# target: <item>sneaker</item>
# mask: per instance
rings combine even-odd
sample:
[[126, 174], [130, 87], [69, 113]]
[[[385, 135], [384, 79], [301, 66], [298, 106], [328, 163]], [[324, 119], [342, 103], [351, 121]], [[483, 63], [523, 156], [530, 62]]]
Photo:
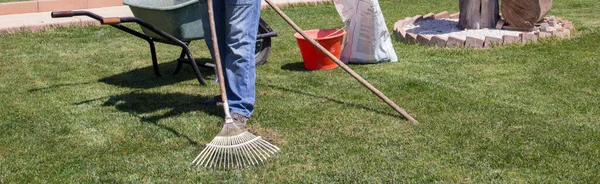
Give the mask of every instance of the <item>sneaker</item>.
[[241, 129], [245, 129], [246, 122], [247, 122], [249, 118], [246, 117], [240, 114], [234, 113], [232, 113], [231, 116], [235, 124]]
[[212, 99], [206, 100], [201, 102], [201, 104], [208, 105], [213, 105], [222, 106], [222, 100], [220, 95], [216, 96], [215, 95]]

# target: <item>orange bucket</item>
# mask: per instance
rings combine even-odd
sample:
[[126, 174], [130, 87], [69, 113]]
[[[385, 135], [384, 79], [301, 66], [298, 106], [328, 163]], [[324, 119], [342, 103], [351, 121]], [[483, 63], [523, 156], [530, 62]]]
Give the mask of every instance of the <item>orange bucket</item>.
[[[298, 33], [295, 33], [294, 36], [296, 38], [302, 57], [304, 61], [304, 65], [307, 70], [324, 70], [336, 68], [338, 65], [318, 49], [316, 48], [307, 40]], [[306, 35], [312, 38], [339, 59], [340, 57], [343, 38], [346, 34], [345, 30], [335, 29], [317, 29], [315, 30], [310, 30], [304, 31]]]

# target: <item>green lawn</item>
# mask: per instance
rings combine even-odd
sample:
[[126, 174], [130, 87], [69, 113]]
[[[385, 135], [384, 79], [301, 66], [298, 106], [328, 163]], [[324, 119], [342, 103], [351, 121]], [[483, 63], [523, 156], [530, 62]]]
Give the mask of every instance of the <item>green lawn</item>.
[[[258, 69], [257, 110], [250, 122], [253, 131], [282, 148], [277, 158], [252, 169], [228, 172], [189, 168], [190, 162], [219, 131], [222, 113], [219, 108], [198, 103], [219, 93], [217, 85], [199, 86], [188, 65], [175, 77], [155, 77], [152, 72], [150, 56], [145, 42], [109, 26], [60, 28], [39, 33], [22, 33], [0, 36], [0, 183], [89, 183], [94, 182], [143, 183], [235, 182], [264, 183], [338, 183], [358, 182], [386, 183], [391, 182], [496, 183], [600, 183], [600, 23], [595, 12], [600, 8], [596, 0], [555, 0], [551, 14], [574, 22], [577, 30], [571, 40], [550, 39], [539, 43], [480, 50], [436, 48], [394, 43], [400, 62], [371, 65], [350, 65], [353, 69], [420, 121], [420, 125], [412, 125], [340, 69], [321, 71], [305, 71], [291, 28], [272, 10], [264, 10], [262, 16], [280, 34], [274, 40], [270, 60]], [[388, 26], [405, 17], [447, 10], [456, 13], [459, 4], [454, 0], [380, 0]], [[331, 3], [319, 6], [299, 6], [282, 9], [304, 29], [335, 27], [342, 23]], [[168, 45], [159, 45], [159, 58], [163, 67], [171, 67], [179, 53], [178, 49]], [[210, 56], [202, 40], [192, 44], [195, 57], [203, 60]], [[208, 81], [214, 80], [214, 71], [202, 69]]]

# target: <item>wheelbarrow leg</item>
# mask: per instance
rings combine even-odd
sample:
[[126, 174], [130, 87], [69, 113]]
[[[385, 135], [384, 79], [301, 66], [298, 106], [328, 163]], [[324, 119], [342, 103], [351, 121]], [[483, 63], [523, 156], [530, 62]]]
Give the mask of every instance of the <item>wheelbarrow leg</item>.
[[[155, 75], [160, 76], [171, 76], [175, 75], [179, 73], [182, 66], [182, 64], [180, 60], [178, 58], [177, 62], [178, 61], [176, 68], [172, 73], [165, 75], [161, 73], [159, 68], [158, 65], [158, 61], [155, 46], [154, 41], [151, 40], [151, 38], [148, 42], [150, 46], [150, 51], [152, 56], [152, 60], [153, 68]], [[185, 53], [182, 48], [182, 51], [180, 55], [180, 58], [185, 57]]]

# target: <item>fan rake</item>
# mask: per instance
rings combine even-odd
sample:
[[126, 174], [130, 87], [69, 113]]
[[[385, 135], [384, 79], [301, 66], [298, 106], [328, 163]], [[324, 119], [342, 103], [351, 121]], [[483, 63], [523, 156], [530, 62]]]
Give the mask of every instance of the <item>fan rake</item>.
[[240, 127], [234, 123], [233, 119], [229, 111], [229, 107], [226, 92], [222, 66], [219, 51], [214, 20], [214, 16], [212, 0], [207, 1], [211, 34], [213, 43], [214, 57], [216, 65], [217, 77], [218, 77], [225, 117], [225, 121], [222, 129], [216, 137], [211, 142], [207, 144], [203, 151], [192, 161], [192, 166], [220, 169], [241, 169], [246, 168], [263, 163], [265, 161], [281, 149], [266, 141], [259, 136], [254, 135], [250, 133], [244, 128]]

